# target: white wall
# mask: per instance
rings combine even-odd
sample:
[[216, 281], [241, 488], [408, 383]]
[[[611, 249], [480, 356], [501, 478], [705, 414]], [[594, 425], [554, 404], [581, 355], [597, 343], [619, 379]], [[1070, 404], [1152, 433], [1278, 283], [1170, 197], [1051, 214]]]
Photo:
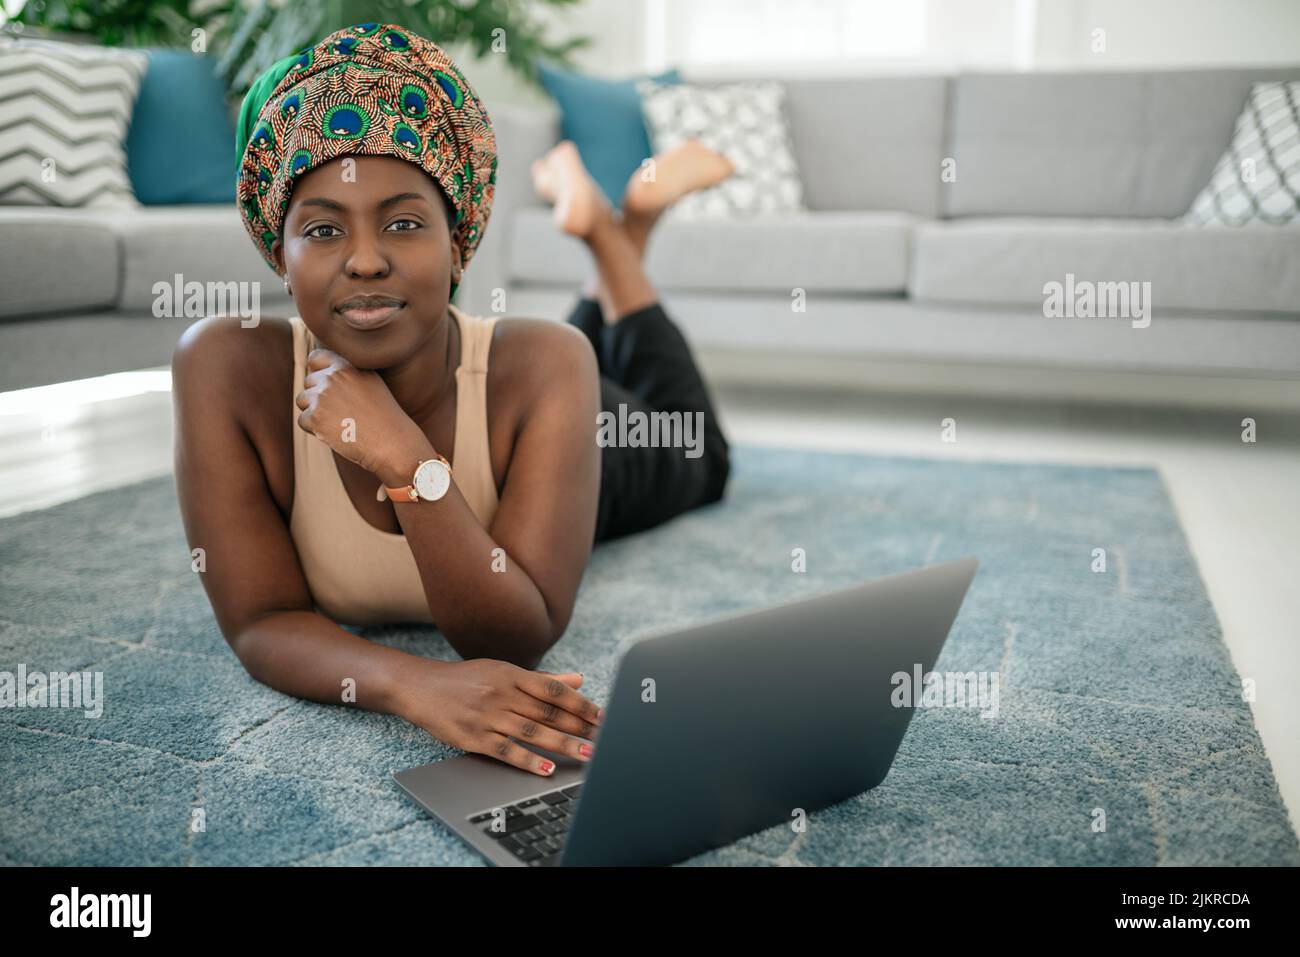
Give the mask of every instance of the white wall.
[[1157, 67], [1300, 64], [1300, 0], [898, 0], [926, 4], [929, 14], [929, 61], [954, 67], [983, 66], [1022, 69], [1125, 69]]
[[[1300, 63], [1300, 0], [801, 0], [784, 3], [768, 0], [643, 0], [649, 19], [662, 21], [663, 44], [651, 45], [650, 58], [708, 74], [749, 73], [766, 64], [785, 73], [866, 72], [977, 67], [1012, 69], [1091, 69]], [[916, 52], [911, 41], [912, 10], [924, 18], [924, 48]], [[1104, 50], [1093, 51], [1095, 29], [1104, 30]], [[858, 29], [878, 32], [870, 37], [836, 35]], [[895, 50], [889, 50], [891, 24], [899, 31]]]
[[[591, 47], [575, 55], [580, 69], [597, 75], [620, 76], [678, 66], [693, 77], [723, 77], [767, 70], [778, 76], [871, 72], [947, 71], [968, 68], [1005, 69], [1123, 69], [1192, 66], [1300, 64], [1300, 0], [585, 0], [566, 11], [538, 8], [557, 38], [581, 33], [595, 38]], [[452, 49], [473, 83], [490, 105], [501, 101], [543, 107], [551, 101], [519, 80], [496, 55], [478, 61]], [[1104, 30], [1104, 50], [1093, 52], [1096, 29]], [[918, 23], [923, 43], [915, 46]]]
[[[1300, 64], [1300, 0], [1067, 0], [1037, 0], [1039, 27], [1036, 39], [1036, 67], [1107, 68]], [[1105, 30], [1105, 53], [1095, 53], [1090, 49], [1093, 29]]]

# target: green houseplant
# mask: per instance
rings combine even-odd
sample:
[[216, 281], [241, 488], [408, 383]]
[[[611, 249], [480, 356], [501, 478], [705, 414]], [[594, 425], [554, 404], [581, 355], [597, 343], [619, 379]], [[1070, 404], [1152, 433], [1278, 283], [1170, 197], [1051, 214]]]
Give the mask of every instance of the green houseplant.
[[258, 75], [275, 61], [339, 29], [361, 22], [389, 22], [401, 24], [443, 45], [464, 43], [478, 56], [494, 53], [504, 56], [508, 65], [527, 81], [537, 85], [536, 61], [540, 58], [571, 66], [571, 52], [590, 43], [586, 36], [553, 41], [535, 12], [540, 8], [573, 8], [580, 0], [290, 0], [30, 0], [13, 19], [54, 33], [75, 32], [106, 46], [197, 46], [215, 57], [215, 67], [231, 97], [241, 98]]

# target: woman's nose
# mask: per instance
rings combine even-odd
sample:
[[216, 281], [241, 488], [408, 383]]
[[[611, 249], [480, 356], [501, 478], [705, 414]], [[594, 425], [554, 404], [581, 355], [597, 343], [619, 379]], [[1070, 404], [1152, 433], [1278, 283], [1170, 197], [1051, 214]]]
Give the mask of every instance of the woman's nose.
[[361, 237], [354, 240], [345, 264], [349, 275], [360, 278], [386, 275], [389, 269], [389, 264], [377, 240]]

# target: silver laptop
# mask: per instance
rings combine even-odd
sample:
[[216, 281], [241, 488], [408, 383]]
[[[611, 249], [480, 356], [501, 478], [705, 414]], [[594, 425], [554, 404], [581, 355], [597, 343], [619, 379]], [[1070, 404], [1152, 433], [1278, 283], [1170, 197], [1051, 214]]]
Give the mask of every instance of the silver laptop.
[[913, 708], [893, 706], [894, 674], [932, 670], [977, 568], [977, 559], [969, 557], [765, 609], [715, 617], [685, 628], [633, 638], [621, 659], [589, 763], [520, 742], [557, 763], [548, 779], [479, 754], [467, 754], [394, 774], [408, 795], [494, 864], [516, 866], [664, 865], [676, 862], [857, 795], [885, 779], [911, 718]]

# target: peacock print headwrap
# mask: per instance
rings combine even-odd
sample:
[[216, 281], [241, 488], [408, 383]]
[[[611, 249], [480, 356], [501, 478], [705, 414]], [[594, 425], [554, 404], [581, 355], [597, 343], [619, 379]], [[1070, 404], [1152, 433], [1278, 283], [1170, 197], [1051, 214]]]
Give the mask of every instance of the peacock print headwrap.
[[341, 30], [275, 63], [253, 84], [243, 102], [236, 134], [238, 169], [236, 195], [243, 223], [270, 267], [276, 269], [270, 250], [282, 227], [295, 180], [321, 164], [345, 155], [386, 155], [404, 158], [424, 168], [444, 190], [456, 211], [453, 233], [458, 240], [463, 269], [481, 241], [494, 198], [497, 166], [496, 141], [487, 111], [459, 69], [438, 45], [402, 27], [388, 24], [364, 23]]

